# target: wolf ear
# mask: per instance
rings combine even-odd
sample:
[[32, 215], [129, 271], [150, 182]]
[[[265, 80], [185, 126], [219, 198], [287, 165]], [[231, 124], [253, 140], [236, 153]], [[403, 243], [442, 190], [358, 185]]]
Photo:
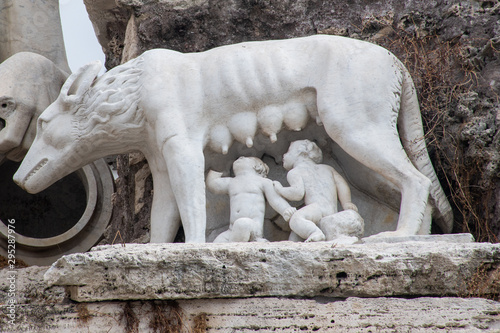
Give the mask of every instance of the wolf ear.
[[87, 64], [82, 67], [75, 73], [71, 74], [64, 84], [61, 90], [60, 95], [63, 99], [63, 101], [68, 103], [75, 102], [79, 101], [83, 94], [88, 90], [102, 68], [102, 64], [99, 60], [91, 63]]

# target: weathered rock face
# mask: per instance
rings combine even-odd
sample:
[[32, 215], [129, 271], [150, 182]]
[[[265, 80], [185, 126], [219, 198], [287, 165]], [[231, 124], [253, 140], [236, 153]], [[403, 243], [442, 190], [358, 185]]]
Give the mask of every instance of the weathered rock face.
[[[429, 332], [459, 329], [468, 332], [500, 329], [500, 302], [475, 297], [498, 296], [500, 286], [498, 282], [500, 247], [494, 244], [478, 243], [447, 243], [434, 240], [434, 242], [408, 242], [404, 244], [377, 244], [338, 246], [326, 243], [256, 243], [234, 244], [131, 244], [99, 247], [90, 252], [65, 256], [51, 267], [30, 267], [13, 271], [7, 268], [0, 270], [0, 302], [7, 305], [13, 274], [17, 292], [16, 321], [10, 326], [7, 315], [0, 318], [0, 330], [11, 332], [81, 332], [157, 332], [166, 327], [173, 332], [258, 332], [281, 331], [349, 332], [394, 331]], [[390, 297], [361, 298], [348, 295], [394, 295]], [[424, 295], [457, 295], [462, 297], [421, 297]], [[49, 283], [56, 285], [49, 286], [43, 282], [43, 275]], [[195, 299], [198, 297], [219, 297], [211, 299]], [[86, 303], [77, 303], [73, 301], [82, 299]]]
[[218, 332], [226, 333], [239, 332], [248, 333], [278, 331], [283, 332], [392, 332], [396, 331], [421, 333], [451, 331], [475, 332], [496, 331], [500, 326], [498, 315], [500, 308], [497, 302], [475, 298], [466, 299], [448, 298], [415, 298], [411, 299], [397, 298], [348, 298], [344, 300], [327, 298], [309, 299], [272, 298], [202, 300], [156, 301], [104, 302], [81, 304], [67, 302], [49, 305], [39, 304], [23, 305], [19, 307], [20, 319], [14, 326], [0, 326], [13, 333], [23, 333], [32, 330], [41, 333], [57, 332], [62, 333], [85, 332], [90, 331], [94, 333], [159, 332], [167, 327], [173, 332], [185, 333]]
[[483, 295], [495, 294], [499, 287], [495, 278], [498, 274], [498, 263], [500, 259], [500, 246], [484, 243], [412, 242], [393, 244], [385, 243], [339, 246], [328, 243], [315, 243], [274, 242], [270, 243], [210, 244], [203, 245], [185, 244], [128, 244], [124, 247], [119, 245], [99, 247], [88, 253], [68, 255], [57, 261], [45, 274], [45, 279], [49, 285], [69, 285], [72, 300], [83, 302], [112, 300], [189, 299], [256, 297], [351, 297], [418, 296], [467, 295], [470, 287], [468, 283], [473, 280], [480, 270], [485, 270]]
[[[118, 7], [112, 5], [113, 1], [85, 0], [91, 18], [99, 29], [99, 39], [106, 52], [108, 68], [129, 59], [148, 49], [161, 47], [186, 52], [202, 51], [213, 47], [242, 41], [297, 37], [318, 33], [337, 34], [371, 41], [387, 47], [403, 60], [410, 70], [418, 88], [429, 147], [435, 168], [455, 210], [456, 231], [472, 231], [478, 240], [495, 240], [500, 231], [500, 136], [499, 132], [500, 106], [497, 95], [500, 89], [500, 60], [499, 55], [500, 5], [493, 1], [456, 1], [442, 2], [428, 1], [410, 2], [392, 1], [378, 2], [358, 0], [349, 2], [304, 0], [289, 2], [276, 0], [266, 1], [214, 1], [202, 0], [180, 1], [165, 1], [117, 0]], [[119, 212], [108, 231], [107, 241], [111, 242], [119, 229], [125, 241], [136, 240], [147, 233], [151, 196], [151, 177], [145, 179], [142, 164], [136, 163], [136, 167], [129, 167], [128, 157], [119, 157], [119, 171], [118, 192], [129, 194], [116, 196], [115, 212]], [[137, 177], [144, 185], [137, 186]], [[143, 172], [136, 177], [135, 172]]]
[[[18, 294], [15, 325], [10, 325], [6, 316], [0, 317], [0, 330], [10, 332], [25, 332], [31, 330], [39, 332], [157, 332], [168, 326], [174, 332], [267, 332], [271, 331], [344, 332], [396, 331], [429, 332], [459, 329], [465, 332], [477, 332], [500, 329], [500, 302], [473, 297], [498, 296], [500, 286], [498, 282], [500, 247], [495, 244], [434, 242], [387, 244], [352, 245], [343, 247], [324, 243], [280, 243], [210, 244], [131, 244], [99, 247], [90, 252], [65, 256], [51, 267], [30, 267], [13, 271], [7, 268], [0, 270], [0, 302], [7, 305], [13, 273]], [[362, 298], [346, 296], [359, 295], [395, 295], [391, 297]], [[462, 297], [421, 297], [424, 295], [457, 295]], [[196, 297], [225, 297], [200, 300]], [[43, 275], [54, 286], [43, 282]], [[86, 303], [74, 303], [75, 298]]]

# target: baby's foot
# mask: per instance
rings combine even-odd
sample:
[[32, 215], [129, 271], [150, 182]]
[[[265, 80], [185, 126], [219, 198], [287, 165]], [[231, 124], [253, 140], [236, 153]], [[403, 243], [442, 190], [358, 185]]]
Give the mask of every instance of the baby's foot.
[[314, 232], [304, 241], [307, 242], [313, 242], [324, 241], [326, 238], [322, 231], [319, 230]]

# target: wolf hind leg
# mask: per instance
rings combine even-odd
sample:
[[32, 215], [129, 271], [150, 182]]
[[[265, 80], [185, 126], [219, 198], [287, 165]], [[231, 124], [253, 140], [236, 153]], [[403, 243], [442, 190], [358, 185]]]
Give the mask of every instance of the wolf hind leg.
[[362, 109], [360, 113], [351, 113], [358, 116], [357, 120], [351, 117], [335, 117], [323, 112], [323, 123], [328, 134], [336, 143], [350, 155], [362, 164], [376, 172], [397, 186], [401, 192], [402, 197], [398, 222], [397, 231], [381, 233], [380, 236], [402, 236], [415, 235], [420, 231], [424, 217], [429, 196], [431, 181], [416, 169], [410, 161], [404, 150], [395, 127], [390, 119], [366, 119], [369, 113]]

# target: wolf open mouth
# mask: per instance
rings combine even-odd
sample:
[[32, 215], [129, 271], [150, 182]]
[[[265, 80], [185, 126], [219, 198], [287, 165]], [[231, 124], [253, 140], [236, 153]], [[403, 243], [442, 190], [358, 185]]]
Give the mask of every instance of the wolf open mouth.
[[48, 159], [46, 158], [44, 158], [33, 168], [25, 178], [23, 182], [24, 184], [33, 176], [43, 167], [48, 163]]

